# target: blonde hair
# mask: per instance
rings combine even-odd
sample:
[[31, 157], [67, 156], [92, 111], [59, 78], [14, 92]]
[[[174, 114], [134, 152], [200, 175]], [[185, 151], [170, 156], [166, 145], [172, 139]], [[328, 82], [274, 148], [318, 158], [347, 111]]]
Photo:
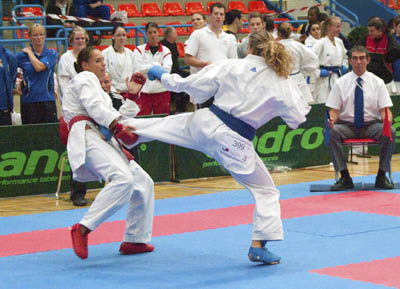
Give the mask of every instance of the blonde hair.
[[76, 26], [71, 32], [68, 37], [68, 42], [70, 46], [72, 45], [75, 35], [77, 32], [81, 32], [84, 33], [86, 41], [86, 44], [88, 44], [89, 40], [89, 36], [87, 31], [82, 27], [80, 26]]
[[45, 34], [46, 30], [45, 28], [42, 24], [38, 23], [33, 23], [30, 27], [29, 25], [28, 31], [28, 35], [31, 36], [33, 31], [34, 30], [39, 29], [43, 31]]
[[256, 32], [249, 35], [249, 47], [252, 51], [252, 54], [263, 57], [267, 65], [274, 70], [277, 75], [287, 78], [290, 74], [292, 63], [292, 59], [289, 53], [282, 44], [274, 40], [272, 35], [265, 31], [259, 31], [261, 32]]
[[322, 37], [327, 36], [328, 30], [328, 26], [333, 24], [333, 21], [338, 20], [340, 21], [341, 19], [339, 17], [335, 16], [328, 16], [321, 24], [321, 35]]

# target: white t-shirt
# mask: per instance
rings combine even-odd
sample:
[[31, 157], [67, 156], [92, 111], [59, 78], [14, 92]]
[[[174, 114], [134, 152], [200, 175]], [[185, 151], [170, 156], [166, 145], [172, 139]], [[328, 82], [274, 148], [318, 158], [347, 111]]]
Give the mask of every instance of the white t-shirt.
[[[196, 30], [192, 33], [190, 37], [186, 43], [185, 49], [185, 53], [195, 57], [203, 61], [210, 62], [212, 63], [220, 60], [227, 59], [238, 58], [236, 49], [237, 45], [237, 41], [234, 35], [228, 34], [222, 31], [218, 38], [217, 35], [206, 26], [206, 27]], [[201, 70], [203, 68], [197, 67], [190, 67], [191, 74], [195, 73]]]
[[[364, 97], [364, 121], [368, 122], [381, 119], [380, 109], [394, 106], [387, 91], [384, 81], [380, 78], [370, 72], [367, 71], [361, 76], [362, 80], [361, 84]], [[327, 99], [326, 106], [340, 111], [339, 118], [341, 120], [349, 122], [354, 122], [354, 104], [355, 90], [358, 76], [353, 72], [351, 72], [346, 74], [337, 80], [336, 81]]]

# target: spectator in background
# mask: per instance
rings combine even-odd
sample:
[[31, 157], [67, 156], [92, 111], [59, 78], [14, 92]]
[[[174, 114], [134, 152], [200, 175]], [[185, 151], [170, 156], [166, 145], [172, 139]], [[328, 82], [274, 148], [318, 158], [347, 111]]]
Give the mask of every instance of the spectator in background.
[[74, 67], [74, 62], [76, 62], [79, 52], [85, 48], [89, 40], [88, 32], [83, 28], [77, 25], [71, 32], [68, 37], [68, 42], [72, 49], [68, 51], [61, 55], [57, 68], [57, 73], [59, 89], [60, 100], [62, 103], [62, 97], [65, 89], [68, 83], [77, 73]]
[[[148, 42], [137, 47], [134, 52], [138, 67], [139, 72], [146, 74], [151, 67], [157, 64], [161, 66], [170, 73], [172, 66], [172, 59], [170, 50], [159, 42], [159, 28], [157, 24], [153, 22], [150, 22], [146, 25], [145, 30]], [[155, 80], [147, 80], [142, 89], [140, 97], [136, 101], [140, 109], [139, 115], [162, 114], [170, 114], [170, 92], [163, 87], [159, 81]]]
[[[76, 26], [69, 35], [68, 39], [69, 45], [73, 48], [63, 54], [60, 58], [57, 68], [58, 85], [59, 89], [60, 102], [62, 103], [62, 99], [66, 89], [69, 81], [77, 75], [74, 65], [81, 50], [85, 48], [89, 40], [89, 36], [85, 29], [79, 26]], [[74, 181], [72, 175], [72, 170], [70, 171], [71, 175], [70, 184], [71, 188], [70, 199], [73, 203], [74, 206], [86, 206], [88, 202], [85, 197], [86, 193], [86, 184], [82, 182]]]
[[[48, 5], [46, 9], [46, 14], [54, 14], [59, 15], [66, 16], [70, 15], [71, 6], [69, 1], [65, 0], [50, 0]], [[65, 27], [66, 28], [73, 28], [75, 25], [75, 23], [62, 20], [54, 19], [50, 17], [49, 16], [46, 20], [46, 24], [49, 25], [61, 25]], [[57, 32], [60, 29], [48, 29], [47, 32], [47, 37], [55, 37]]]
[[316, 103], [325, 103], [334, 82], [343, 74], [347, 71], [348, 62], [347, 57], [347, 52], [343, 44], [343, 41], [338, 37], [341, 26], [341, 19], [335, 16], [330, 16], [322, 23], [322, 33], [323, 37], [313, 46], [312, 50], [317, 56], [319, 60], [319, 69], [315, 74], [316, 80], [315, 89]]
[[[264, 30], [265, 30], [265, 23], [259, 11], [254, 11], [249, 14], [248, 19], [248, 25], [250, 30], [250, 34]], [[245, 58], [247, 54], [248, 42], [248, 37], [247, 35], [238, 45], [237, 51], [238, 57], [239, 58]]]
[[185, 48], [185, 63], [190, 66], [190, 70], [191, 74], [198, 72], [205, 66], [213, 62], [224, 59], [237, 58], [236, 45], [235, 46], [236, 40], [232, 35], [229, 35], [222, 30], [222, 26], [225, 18], [225, 7], [222, 3], [216, 2], [210, 8], [210, 24], [203, 28], [194, 31], [190, 37]]
[[[189, 72], [180, 69], [179, 66], [178, 57], [179, 55], [176, 43], [177, 35], [176, 29], [171, 26], [164, 28], [164, 39], [161, 40], [161, 44], [166, 47], [171, 51], [172, 61], [172, 66], [171, 73], [176, 73], [183, 77], [187, 77], [189, 74]], [[185, 93], [179, 93], [171, 92], [171, 101], [175, 102], [176, 106], [175, 110], [177, 113], [186, 111], [186, 107], [189, 101], [189, 96]]]
[[15, 81], [17, 73], [17, 62], [16, 58], [12, 52], [4, 47], [0, 43], [0, 126], [5, 125], [12, 125], [12, 116], [11, 116], [13, 109], [13, 88]]
[[317, 22], [312, 24], [311, 24], [310, 28], [309, 35], [306, 39], [304, 43], [306, 47], [311, 48], [312, 48], [321, 37], [321, 28], [319, 23]]
[[303, 43], [309, 35], [310, 29], [312, 24], [320, 21], [318, 18], [320, 11], [318, 6], [313, 6], [308, 9], [307, 16], [308, 22], [299, 26], [297, 32], [298, 33], [301, 35], [299, 41]]
[[272, 16], [265, 15], [264, 17], [265, 27], [266, 31], [270, 33], [273, 37], [275, 40], [277, 37], [277, 31], [275, 29], [275, 24], [274, 20]]
[[[185, 49], [185, 63], [190, 66], [190, 73], [193, 74], [199, 71], [204, 67], [219, 60], [237, 58], [237, 41], [234, 36], [226, 33], [222, 30], [222, 26], [225, 19], [225, 7], [221, 2], [216, 2], [210, 6], [210, 22], [206, 27], [194, 31], [187, 42]], [[201, 106], [207, 107], [212, 104], [213, 99], [211, 99]]]
[[[349, 52], [351, 50], [352, 46], [351, 42], [340, 32], [339, 31], [338, 39], [339, 37], [342, 41], [346, 50]], [[318, 14], [318, 21], [320, 22], [321, 26], [322, 24], [328, 16], [326, 13], [321, 12], [321, 13]]]
[[125, 47], [127, 40], [127, 34], [126, 30], [122, 24], [120, 25], [115, 25], [112, 31], [112, 43], [109, 47], [102, 51], [107, 72], [111, 75], [112, 79], [112, 90], [126, 97], [128, 93], [125, 81], [126, 81], [126, 78], [130, 78], [134, 72], [136, 72], [138, 68], [133, 51]]
[[54, 122], [58, 122], [57, 115], [54, 92], [54, 76], [55, 68], [58, 56], [55, 50], [45, 48], [45, 29], [40, 23], [33, 23], [28, 30], [28, 34], [30, 41], [30, 45], [25, 47], [16, 55], [18, 66], [22, 69], [23, 75], [23, 79], [21, 83], [21, 116], [22, 124], [49, 123]]
[[284, 45], [290, 54], [292, 58], [292, 63], [291, 72], [289, 77], [295, 82], [300, 90], [302, 95], [304, 99], [307, 103], [313, 103], [313, 98], [306, 82], [305, 77], [316, 74], [314, 73], [318, 68], [318, 59], [315, 53], [296, 40], [290, 38], [292, 30], [292, 25], [288, 22], [281, 22], [278, 26], [278, 34], [279, 42]]
[[103, 5], [103, 0], [73, 0], [73, 7], [74, 15], [78, 17], [85, 17], [90, 16], [95, 18], [99, 18], [107, 20], [111, 19], [110, 18], [110, 9], [107, 5]]
[[207, 24], [206, 20], [205, 15], [204, 15], [200, 13], [194, 13], [191, 18], [192, 20], [193, 30], [196, 30], [205, 27]]
[[386, 26], [384, 21], [378, 17], [373, 17], [369, 19], [367, 29], [368, 27], [368, 34], [365, 38], [361, 40], [360, 44], [366, 47], [370, 55], [371, 59], [367, 66], [367, 70], [373, 73], [377, 76], [383, 79], [386, 84], [390, 83], [393, 79], [393, 69], [397, 71], [396, 67], [392, 67], [392, 63], [398, 67], [399, 63], [395, 64], [396, 59], [392, 59], [388, 64], [386, 57], [388, 53], [391, 53], [391, 50], [395, 50], [399, 49], [399, 45], [397, 41], [394, 36], [386, 31]]
[[237, 34], [242, 27], [241, 14], [240, 10], [234, 9], [227, 12], [226, 15], [224, 23], [223, 29], [226, 33], [234, 35], [236, 39], [238, 39]]
[[400, 46], [400, 16], [396, 16], [393, 21], [393, 34], [397, 40]]

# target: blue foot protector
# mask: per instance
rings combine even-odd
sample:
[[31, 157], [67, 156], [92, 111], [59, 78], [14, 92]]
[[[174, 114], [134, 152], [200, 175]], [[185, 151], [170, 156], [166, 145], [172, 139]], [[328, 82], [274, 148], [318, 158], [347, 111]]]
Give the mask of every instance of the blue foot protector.
[[280, 262], [281, 257], [278, 256], [272, 253], [266, 248], [258, 248], [250, 247], [248, 255], [250, 261], [255, 262], [262, 262], [262, 263], [271, 265], [275, 264], [279, 264]]

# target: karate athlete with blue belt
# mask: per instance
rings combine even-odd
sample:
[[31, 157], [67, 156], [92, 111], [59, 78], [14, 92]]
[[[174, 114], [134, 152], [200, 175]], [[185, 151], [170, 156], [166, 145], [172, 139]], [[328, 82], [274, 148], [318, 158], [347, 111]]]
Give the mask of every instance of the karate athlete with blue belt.
[[248, 255], [250, 261], [268, 264], [278, 264], [281, 258], [265, 248], [266, 241], [283, 240], [283, 232], [279, 200], [280, 195], [266, 167], [254, 149], [252, 143], [256, 130], [272, 119], [279, 116], [293, 129], [306, 120], [306, 116], [310, 110], [296, 84], [289, 78], [291, 57], [282, 45], [273, 40], [271, 35], [264, 31], [249, 35], [249, 55], [243, 59], [229, 59], [220, 61], [205, 67], [199, 72], [184, 79], [176, 74], [169, 74], [160, 66], [154, 66], [147, 72], [150, 79], [159, 79], [166, 89], [177, 92], [185, 92], [191, 95], [196, 102], [202, 103], [215, 96], [214, 105], [193, 112], [170, 116], [163, 118], [129, 119], [123, 123], [136, 128], [135, 133], [140, 136], [136, 144], [154, 139], [200, 151], [209, 155], [225, 167], [236, 180], [250, 191], [256, 203], [253, 218], [252, 242]]

